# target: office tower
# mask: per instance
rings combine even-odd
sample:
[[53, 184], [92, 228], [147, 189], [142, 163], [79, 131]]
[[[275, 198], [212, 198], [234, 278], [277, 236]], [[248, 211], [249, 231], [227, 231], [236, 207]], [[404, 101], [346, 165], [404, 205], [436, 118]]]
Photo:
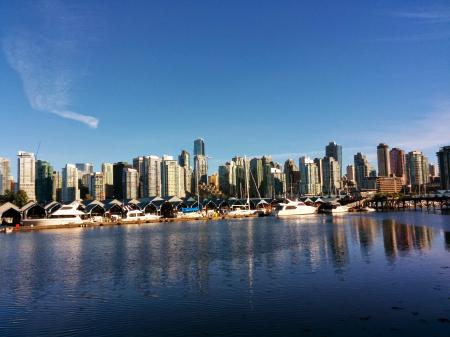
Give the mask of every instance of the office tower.
[[22, 190], [26, 192], [29, 200], [36, 200], [35, 189], [35, 157], [33, 153], [28, 153], [23, 151], [19, 151], [18, 154], [18, 190]]
[[390, 168], [390, 160], [389, 147], [387, 144], [381, 143], [377, 146], [377, 150], [378, 172], [378, 176], [386, 176], [384, 177], [390, 176], [391, 171]]
[[[261, 194], [261, 197], [268, 198], [270, 198], [274, 196], [274, 183], [273, 178], [272, 169], [277, 167], [276, 166], [275, 164], [272, 160], [271, 156], [263, 156], [261, 159], [263, 167], [263, 173], [262, 190], [260, 190]], [[253, 184], [253, 181], [249, 180], [250, 188]]]
[[181, 154], [178, 157], [178, 162], [179, 166], [184, 167], [190, 168], [190, 154], [186, 150], [182, 150]]
[[428, 159], [419, 151], [410, 151], [406, 156], [406, 172], [408, 183], [412, 191], [421, 193], [426, 186], [424, 185], [428, 183]]
[[407, 179], [406, 175], [406, 171], [405, 152], [402, 150], [398, 148], [392, 148], [390, 151], [390, 170], [393, 175], [402, 179], [404, 186], [406, 183]]
[[125, 198], [123, 190], [123, 173], [124, 169], [129, 168], [131, 168], [131, 164], [130, 166], [127, 162], [119, 162], [114, 164], [113, 165], [113, 186], [114, 198], [118, 199], [120, 200]]
[[323, 179], [324, 183], [323, 188], [324, 193], [329, 194], [337, 194], [341, 186], [341, 178], [340, 174], [341, 171], [339, 163], [334, 157], [325, 157], [323, 160], [323, 173], [324, 177]]
[[355, 180], [355, 169], [353, 165], [347, 165], [346, 172], [346, 176], [348, 180], [354, 182]]
[[[243, 157], [236, 156], [231, 159], [235, 164], [236, 178], [235, 183], [236, 181], [235, 188], [236, 192], [235, 193], [237, 198], [247, 198], [247, 187], [246, 182], [248, 181], [253, 183], [250, 173], [250, 160]], [[249, 184], [249, 188], [250, 186], [252, 184]]]
[[93, 173], [93, 164], [89, 163], [76, 163], [75, 165], [77, 169], [79, 172], [79, 177], [81, 177], [86, 174], [90, 174]]
[[36, 162], [36, 179], [35, 183], [36, 189], [36, 198], [39, 203], [47, 203], [53, 200], [52, 195], [53, 197], [53, 168], [48, 161], [38, 160]]
[[122, 171], [122, 187], [123, 199], [136, 199], [138, 196], [138, 183], [139, 179], [138, 170], [127, 167], [124, 167]]
[[10, 185], [10, 163], [9, 159], [0, 157], [0, 195], [4, 195], [6, 190], [10, 190], [11, 186]]
[[371, 167], [365, 155], [364, 155], [359, 152], [354, 156], [355, 179], [357, 187], [360, 190], [369, 188], [367, 186], [367, 179], [370, 175]]
[[113, 168], [113, 164], [109, 163], [102, 163], [102, 170], [105, 187], [105, 199], [110, 199], [114, 198], [114, 181]]
[[78, 170], [75, 165], [71, 164], [67, 164], [62, 170], [62, 201], [65, 203], [71, 203], [69, 202], [80, 200], [79, 180], [78, 175]]
[[201, 138], [199, 138], [194, 141], [194, 157], [199, 155], [204, 156], [206, 156], [205, 148], [205, 144], [203, 139]]
[[445, 146], [441, 148], [440, 149], [437, 153], [440, 177], [441, 189], [446, 190], [450, 190], [450, 146]]
[[104, 172], [96, 172], [89, 175], [89, 193], [93, 199], [100, 200], [105, 200], [105, 177], [103, 173]]
[[299, 194], [300, 182], [300, 173], [299, 169], [295, 163], [295, 161], [291, 159], [288, 159], [284, 164], [284, 172], [286, 179], [286, 191], [288, 195], [292, 198], [298, 195]]
[[250, 173], [249, 190], [251, 198], [255, 198], [259, 197], [263, 195], [264, 166], [261, 158], [252, 158], [250, 161]]
[[176, 160], [171, 156], [164, 155], [161, 166], [161, 177], [162, 195], [163, 197], [170, 196], [179, 196], [180, 192], [180, 168]]
[[299, 159], [300, 179], [300, 193], [305, 195], [320, 195], [322, 192], [322, 187], [320, 183], [319, 176], [319, 172], [318, 168], [316, 164], [313, 160], [308, 157], [302, 157]]
[[273, 187], [272, 190], [272, 198], [283, 196], [286, 192], [286, 176], [282, 170], [281, 171], [281, 167], [272, 167], [271, 170], [271, 179]]
[[141, 156], [139, 157], [133, 158], [133, 167], [138, 173], [138, 197], [141, 198], [145, 196], [146, 198], [147, 196], [148, 195], [144, 195], [145, 181], [146, 174], [145, 169], [145, 165], [144, 163], [145, 157]]
[[326, 147], [325, 151], [326, 153], [326, 157], [333, 157], [338, 163], [340, 168], [339, 173], [339, 181], [341, 180], [342, 176], [342, 170], [343, 166], [342, 157], [342, 146], [337, 144], [333, 141], [334, 142], [329, 142], [329, 143]]
[[314, 162], [318, 168], [319, 182], [323, 189], [324, 182], [323, 179], [323, 159], [321, 158], [316, 158], [315, 157]]
[[58, 171], [53, 171], [52, 176], [52, 201], [62, 202], [62, 176], [60, 172]]
[[203, 184], [207, 184], [208, 170], [207, 158], [203, 155], [196, 155], [194, 158], [194, 173], [195, 177], [193, 178], [197, 179], [199, 185]]

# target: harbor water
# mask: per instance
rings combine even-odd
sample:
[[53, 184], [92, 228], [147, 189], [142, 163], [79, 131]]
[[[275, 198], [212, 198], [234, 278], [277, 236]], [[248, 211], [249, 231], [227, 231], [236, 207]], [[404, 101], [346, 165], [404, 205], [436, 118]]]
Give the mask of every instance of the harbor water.
[[450, 216], [410, 211], [405, 212], [366, 214], [348, 214], [336, 216], [316, 215], [285, 219], [273, 217], [175, 223], [163, 223], [102, 227], [58, 229], [0, 235], [0, 336], [270, 336], [450, 336]]

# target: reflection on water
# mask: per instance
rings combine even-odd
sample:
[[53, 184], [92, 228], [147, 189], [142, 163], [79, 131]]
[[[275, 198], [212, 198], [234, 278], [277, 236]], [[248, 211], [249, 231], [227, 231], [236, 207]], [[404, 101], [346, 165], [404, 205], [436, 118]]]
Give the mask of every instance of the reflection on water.
[[[316, 216], [281, 220], [273, 218], [210, 222], [157, 224], [117, 227], [58, 230], [8, 235], [1, 237], [0, 278], [0, 317], [10, 317], [0, 323], [0, 335], [67, 335], [68, 326], [72, 335], [88, 335], [88, 328], [95, 326], [99, 335], [144, 334], [150, 326], [156, 335], [204, 334], [202, 330], [218, 334], [249, 335], [285, 335], [300, 329], [312, 330], [333, 335], [347, 335], [364, 329], [358, 315], [373, 316], [379, 333], [389, 332], [392, 327], [382, 325], [394, 318], [385, 312], [387, 308], [404, 306], [409, 302], [425, 311], [420, 318], [429, 321], [433, 315], [450, 316], [450, 303], [449, 272], [450, 233], [438, 227], [407, 224], [406, 219], [377, 215]], [[419, 320], [410, 314], [401, 325], [402, 329], [424, 329]], [[326, 314], [333, 331], [327, 331], [321, 323], [321, 317]], [[442, 335], [444, 324], [435, 324], [432, 330], [436, 336]], [[268, 314], [277, 322], [266, 327]]]

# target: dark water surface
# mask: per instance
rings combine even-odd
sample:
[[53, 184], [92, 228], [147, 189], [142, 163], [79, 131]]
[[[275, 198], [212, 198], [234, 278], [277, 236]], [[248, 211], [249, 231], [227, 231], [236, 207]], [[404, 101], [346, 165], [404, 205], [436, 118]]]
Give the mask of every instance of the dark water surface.
[[155, 224], [50, 230], [31, 233], [0, 235], [0, 336], [305, 336], [450, 336], [450, 216], [408, 212], [367, 215], [350, 214], [332, 217], [319, 215], [287, 220], [264, 218], [223, 221]]

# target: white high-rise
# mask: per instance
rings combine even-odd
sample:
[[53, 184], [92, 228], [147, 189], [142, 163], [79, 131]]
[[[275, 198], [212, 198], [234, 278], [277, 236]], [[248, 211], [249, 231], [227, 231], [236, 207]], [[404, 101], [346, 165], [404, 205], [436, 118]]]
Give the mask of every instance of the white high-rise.
[[29, 200], [36, 200], [35, 189], [35, 156], [33, 153], [29, 153], [22, 151], [18, 151], [18, 190], [22, 190], [26, 192]]
[[10, 163], [9, 159], [0, 157], [0, 195], [4, 194], [6, 190], [10, 190], [11, 189], [10, 184]]
[[114, 185], [113, 174], [113, 164], [109, 163], [102, 163], [102, 169], [103, 177], [105, 188], [105, 199], [108, 198], [113, 198], [114, 191], [113, 190]]
[[104, 174], [101, 172], [96, 172], [91, 174], [90, 173], [89, 188], [89, 194], [95, 199], [100, 200], [104, 200], [105, 198], [105, 183]]
[[80, 200], [80, 192], [78, 184], [78, 170], [74, 164], [67, 164], [62, 170], [62, 201], [65, 203], [71, 203], [69, 202]]
[[137, 170], [135, 169], [129, 168], [125, 168], [123, 171], [122, 177], [123, 195], [125, 199], [134, 199], [138, 198], [138, 187], [139, 175]]
[[172, 156], [164, 155], [161, 166], [161, 176], [162, 196], [179, 196], [181, 184], [180, 183], [181, 179], [180, 178], [180, 167], [177, 162]]
[[313, 160], [308, 157], [301, 157], [299, 161], [300, 179], [300, 193], [310, 195], [319, 195], [322, 191], [322, 187], [320, 183], [318, 166]]

